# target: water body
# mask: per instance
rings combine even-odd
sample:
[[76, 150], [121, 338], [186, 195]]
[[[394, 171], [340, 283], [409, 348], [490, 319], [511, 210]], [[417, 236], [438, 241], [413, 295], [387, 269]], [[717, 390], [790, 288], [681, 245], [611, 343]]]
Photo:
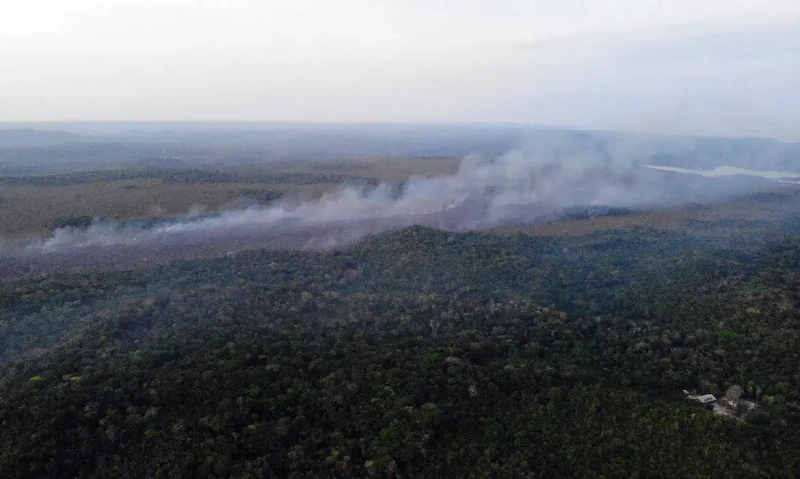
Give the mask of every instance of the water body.
[[779, 171], [774, 171], [752, 170], [731, 166], [722, 166], [709, 170], [699, 170], [675, 167], [654, 165], [642, 165], [646, 168], [662, 171], [697, 175], [707, 177], [748, 176], [774, 180], [782, 182], [800, 183], [800, 173], [795, 173]]

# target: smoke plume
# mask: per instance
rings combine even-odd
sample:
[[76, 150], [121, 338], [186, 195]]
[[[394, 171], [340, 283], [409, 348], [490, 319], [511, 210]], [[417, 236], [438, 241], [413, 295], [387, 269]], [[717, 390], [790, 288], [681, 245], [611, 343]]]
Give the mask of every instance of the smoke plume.
[[258, 206], [210, 215], [200, 215], [197, 210], [184, 217], [147, 224], [96, 221], [86, 229], [64, 228], [55, 230], [51, 236], [27, 244], [22, 250], [6, 247], [6, 257], [112, 247], [124, 247], [139, 250], [173, 247], [210, 246], [232, 250], [255, 247], [327, 248], [351, 243], [367, 235], [415, 224], [458, 230], [468, 230], [515, 224], [530, 224], [557, 219], [572, 208], [584, 207], [647, 208], [696, 201], [706, 201], [765, 188], [778, 183], [762, 179], [742, 181], [748, 170], [723, 170], [737, 175], [737, 181], [723, 182], [685, 169], [643, 165], [653, 154], [634, 142], [614, 142], [574, 133], [568, 141], [554, 136], [554, 141], [528, 145], [495, 158], [472, 156], [464, 158], [456, 175], [428, 178], [414, 177], [401, 184], [381, 184], [373, 188], [346, 186], [312, 201], [300, 202], [286, 200], [276, 205]]

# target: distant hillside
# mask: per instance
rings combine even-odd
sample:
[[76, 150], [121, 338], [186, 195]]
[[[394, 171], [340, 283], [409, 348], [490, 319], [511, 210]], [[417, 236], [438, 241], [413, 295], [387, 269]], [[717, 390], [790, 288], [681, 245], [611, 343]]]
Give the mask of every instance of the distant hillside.
[[[647, 164], [706, 170], [726, 165], [746, 169], [791, 171], [800, 158], [800, 144], [782, 143], [773, 139], [687, 137], [529, 127], [520, 125], [414, 125], [250, 124], [232, 125], [200, 124], [109, 124], [94, 125], [43, 125], [0, 129], [0, 159], [4, 174], [37, 174], [68, 170], [105, 168], [123, 162], [169, 158], [196, 165], [207, 163], [235, 165], [282, 161], [388, 157], [461, 157], [473, 155], [495, 158], [511, 151], [517, 151], [529, 158], [546, 158], [566, 162], [590, 161], [616, 165]], [[161, 167], [181, 167], [184, 163], [168, 162]]]
[[5, 148], [9, 148], [39, 146], [52, 146], [91, 141], [92, 136], [83, 135], [61, 131], [32, 129], [0, 129], [0, 147]]

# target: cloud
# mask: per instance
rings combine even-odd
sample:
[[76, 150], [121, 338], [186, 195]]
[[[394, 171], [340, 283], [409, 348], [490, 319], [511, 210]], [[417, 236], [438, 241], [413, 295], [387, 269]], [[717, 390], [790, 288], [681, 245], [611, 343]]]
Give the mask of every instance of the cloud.
[[247, 0], [163, 1], [35, 0], [11, 4], [0, 20], [0, 103], [8, 120], [266, 120], [289, 121], [494, 121], [683, 133], [772, 136], [788, 140], [798, 139], [798, 57], [800, 7], [795, 0], [628, 1], [621, 0], [545, 2], [507, 1], [502, 4], [479, 1], [366, 0], [274, 2]]

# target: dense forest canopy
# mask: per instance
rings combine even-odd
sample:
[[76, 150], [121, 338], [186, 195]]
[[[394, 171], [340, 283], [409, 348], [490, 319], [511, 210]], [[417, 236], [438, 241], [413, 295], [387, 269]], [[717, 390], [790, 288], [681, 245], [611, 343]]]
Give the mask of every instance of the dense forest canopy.
[[[723, 220], [695, 225], [692, 233], [633, 228], [569, 237], [541, 237], [523, 233], [454, 233], [415, 226], [369, 239], [353, 247], [327, 252], [251, 251], [211, 260], [184, 261], [130, 271], [44, 274], [0, 284], [0, 424], [0, 469], [5, 477], [547, 477], [791, 477], [798, 472], [800, 375], [798, 304], [800, 251], [796, 216], [774, 223]], [[684, 389], [720, 396], [737, 384], [757, 407], [737, 418], [722, 417], [682, 396]]]

